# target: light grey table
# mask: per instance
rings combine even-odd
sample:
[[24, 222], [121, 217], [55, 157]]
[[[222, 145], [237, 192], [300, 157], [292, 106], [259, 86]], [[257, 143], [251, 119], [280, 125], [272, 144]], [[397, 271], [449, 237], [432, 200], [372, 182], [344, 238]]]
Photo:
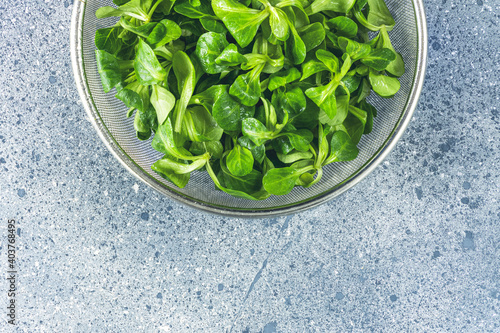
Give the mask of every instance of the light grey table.
[[222, 332], [226, 329], [240, 332], [500, 332], [500, 185], [499, 48], [499, 3], [492, 0], [426, 0], [429, 34], [429, 67], [423, 94], [410, 126], [394, 150], [378, 169], [347, 193], [325, 205], [294, 216], [262, 220], [241, 220], [209, 215], [177, 204], [141, 184], [110, 155], [87, 119], [73, 82], [69, 53], [70, 1], [4, 0], [0, 5], [0, 272], [0, 332], [13, 330], [6, 322], [7, 281], [2, 278], [7, 269], [7, 219], [17, 220], [18, 267], [17, 315], [19, 332]]

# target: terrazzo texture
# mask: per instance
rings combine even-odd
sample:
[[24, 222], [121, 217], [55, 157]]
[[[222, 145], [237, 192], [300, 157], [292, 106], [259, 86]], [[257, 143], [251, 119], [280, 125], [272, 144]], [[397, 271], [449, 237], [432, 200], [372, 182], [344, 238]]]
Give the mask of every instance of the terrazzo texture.
[[[500, 332], [500, 211], [499, 207], [500, 121], [498, 110], [499, 46], [499, 4], [491, 0], [426, 0], [429, 35], [429, 68], [422, 96], [412, 122], [392, 153], [372, 174], [344, 195], [324, 205], [298, 215], [273, 219], [245, 220], [208, 215], [173, 202], [140, 183], [112, 157], [94, 131], [82, 107], [72, 77], [69, 53], [70, 1], [3, 1], [0, 5], [0, 108], [0, 256], [1, 273], [6, 272], [6, 224], [8, 217], [18, 220], [19, 269], [18, 332], [459, 332]], [[5, 309], [7, 283], [3, 278], [0, 284], [0, 309]], [[0, 332], [14, 331], [6, 322], [5, 310], [0, 310]]]

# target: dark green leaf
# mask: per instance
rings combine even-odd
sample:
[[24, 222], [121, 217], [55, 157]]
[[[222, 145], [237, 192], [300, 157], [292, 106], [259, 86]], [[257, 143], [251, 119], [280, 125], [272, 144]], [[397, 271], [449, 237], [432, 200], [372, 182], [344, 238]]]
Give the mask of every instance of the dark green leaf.
[[371, 51], [371, 47], [367, 44], [359, 43], [350, 39], [343, 37], [338, 37], [338, 44], [342, 51], [348, 54], [353, 61], [363, 58], [369, 55]]
[[255, 112], [255, 107], [250, 107], [243, 105], [231, 97], [228, 92], [226, 87], [215, 99], [212, 110], [213, 115], [220, 127], [227, 131], [241, 131], [242, 121], [247, 118], [252, 117]]
[[251, 172], [253, 168], [254, 159], [252, 154], [250, 150], [239, 145], [235, 145], [233, 149], [229, 153], [226, 158], [226, 162], [228, 170], [230, 171], [232, 175], [237, 176], [245, 176]]
[[299, 128], [306, 128], [311, 130], [317, 126], [318, 122], [319, 112], [320, 110], [318, 106], [310, 100], [305, 99], [307, 103], [305, 111], [300, 114], [292, 120], [293, 125]]
[[181, 28], [174, 22], [170, 20], [164, 19], [158, 23], [149, 35], [146, 40], [148, 44], [149, 44], [154, 48], [160, 47], [174, 40], [177, 40], [181, 35]]
[[154, 107], [156, 111], [158, 122], [161, 126], [168, 116], [170, 112], [174, 107], [176, 101], [174, 96], [171, 92], [164, 88], [158, 85], [152, 85], [152, 92], [150, 102]]
[[129, 84], [118, 92], [115, 96], [116, 97], [124, 102], [125, 105], [130, 108], [134, 108], [144, 112], [148, 108], [149, 104], [149, 91], [148, 87], [141, 85], [136, 81]]
[[177, 161], [173, 158], [167, 155], [162, 159], [158, 161], [154, 164], [157, 169], [164, 170], [170, 170], [176, 174], [189, 174], [194, 171], [200, 169], [206, 165], [207, 159], [203, 158], [198, 159], [190, 163], [185, 163], [185, 161]]
[[363, 78], [358, 89], [356, 102], [359, 103], [370, 95], [371, 91], [371, 86], [367, 78]]
[[144, 110], [146, 111], [138, 111], [140, 114], [141, 121], [144, 125], [149, 127], [153, 132], [156, 132], [158, 127], [158, 123], [156, 111], [152, 105], [150, 105]]
[[266, 155], [265, 154], [265, 145], [256, 146], [249, 138], [245, 136], [242, 136], [238, 138], [238, 144], [247, 149], [251, 152], [254, 159], [256, 161], [260, 164], [261, 163], [262, 163]]
[[182, 121], [186, 108], [188, 105], [194, 91], [195, 81], [196, 76], [193, 64], [187, 54], [181, 51], [179, 51], [174, 54], [172, 63], [174, 71], [178, 84], [178, 91], [180, 91], [180, 97], [177, 101], [175, 108], [175, 132], [180, 133], [182, 126]]
[[124, 15], [133, 18], [135, 18], [141, 21], [146, 22], [150, 19], [145, 10], [141, 4], [141, 0], [132, 0], [122, 4], [122, 5], [117, 8], [115, 8], [108, 6], [101, 7], [97, 10], [95, 14], [97, 18], [104, 18], [109, 17], [120, 16]]
[[256, 145], [260, 146], [268, 140], [273, 138], [273, 133], [267, 130], [266, 126], [256, 119], [254, 118], [247, 118], [242, 121], [242, 133], [250, 139]]
[[296, 180], [301, 176], [297, 171], [297, 170], [291, 167], [284, 168], [277, 168], [269, 170], [264, 176], [262, 181], [265, 190], [272, 194], [277, 195], [284, 195], [290, 193], [295, 185]]
[[364, 127], [366, 125], [367, 119], [368, 118], [367, 111], [361, 109], [352, 105], [349, 105], [348, 109], [349, 113], [353, 115], [360, 120]]
[[327, 124], [331, 126], [336, 126], [342, 124], [346, 118], [348, 113], [349, 102], [349, 98], [347, 95], [343, 95], [336, 98], [336, 112], [335, 116], [331, 119], [322, 109], [320, 112], [319, 119], [323, 124]]
[[325, 15], [320, 13], [316, 13], [308, 16], [310, 23], [314, 23], [317, 22], [321, 23], [324, 27], [328, 27], [327, 23], [327, 19]]
[[271, 141], [273, 148], [276, 152], [277, 153], [283, 154], [285, 155], [291, 152], [294, 148], [291, 143], [288, 137], [286, 136], [281, 136]]
[[134, 61], [134, 67], [138, 81], [143, 85], [158, 84], [162, 82], [166, 79], [167, 73], [158, 60], [151, 47], [141, 39], [139, 41], [135, 60]]
[[262, 186], [262, 174], [256, 170], [251, 170], [251, 172], [243, 176], [237, 176], [231, 173], [227, 167], [224, 162], [224, 158], [220, 160], [224, 181], [226, 185], [229, 189], [234, 190], [240, 191], [248, 193], [252, 193], [260, 190]]
[[360, 61], [367, 66], [377, 71], [382, 71], [386, 69], [388, 65], [396, 59], [396, 53], [386, 48], [379, 49], [375, 49], [370, 52], [370, 54], [362, 58]]
[[197, 7], [201, 5], [201, 1], [199, 0], [188, 0], [192, 6]]
[[290, 37], [286, 40], [285, 45], [285, 53], [288, 59], [292, 61], [293, 64], [297, 65], [303, 63], [306, 57], [307, 53], [306, 46], [304, 42], [299, 35], [295, 29], [296, 28], [292, 28], [292, 33]]
[[379, 48], [386, 48], [392, 50], [396, 55], [396, 59], [394, 60], [387, 66], [386, 71], [391, 74], [398, 77], [402, 76], [405, 72], [405, 67], [404, 62], [400, 53], [396, 53], [393, 47], [386, 29], [384, 25], [380, 30], [379, 36], [376, 47]]
[[354, 93], [358, 88], [361, 82], [361, 77], [356, 75], [355, 76], [356, 72], [353, 70], [354, 71], [350, 71], [347, 75], [343, 77], [341, 81], [348, 90], [350, 94]]
[[222, 158], [223, 153], [224, 149], [220, 141], [197, 142], [195, 141], [191, 143], [189, 150], [189, 151], [196, 155], [201, 155], [207, 152], [215, 159], [219, 159]]
[[202, 105], [208, 110], [212, 113], [213, 106], [215, 102], [219, 97], [222, 93], [227, 92], [227, 85], [214, 85], [200, 93], [193, 96], [188, 104], [195, 104]]
[[260, 81], [259, 79], [260, 75], [256, 74], [256, 70], [252, 70], [245, 74], [239, 75], [231, 86], [230, 85], [229, 93], [241, 103], [247, 106], [254, 106], [260, 99], [261, 94]]
[[111, 54], [116, 54], [120, 50], [122, 42], [118, 37], [122, 29], [118, 27], [110, 27], [112, 28], [97, 29], [95, 37], [95, 43], [96, 47], [100, 50], [105, 51]]
[[158, 5], [156, 9], [156, 12], [160, 12], [164, 15], [169, 15], [171, 12], [171, 10], [176, 0], [164, 0], [160, 3], [157, 2]]
[[286, 154], [277, 153], [277, 155], [280, 161], [286, 164], [290, 164], [299, 161], [299, 160], [310, 159], [314, 156], [311, 152], [307, 151], [305, 152], [295, 151], [290, 153], [285, 155]]
[[242, 63], [245, 63], [247, 60], [243, 55], [238, 52], [237, 47], [236, 45], [231, 43], [232, 44], [227, 45], [217, 58], [215, 59], [215, 63], [220, 66], [236, 66]]
[[306, 79], [311, 76], [317, 73], [324, 71], [328, 71], [329, 69], [323, 62], [316, 60], [310, 60], [302, 64], [302, 74], [301, 81]]
[[387, 76], [376, 72], [370, 71], [369, 76], [369, 80], [373, 90], [379, 95], [383, 97], [390, 97], [399, 91], [400, 87], [400, 81], [396, 78]]
[[217, 65], [216, 60], [219, 56], [229, 44], [226, 39], [224, 34], [221, 34], [212, 32], [208, 32], [200, 36], [197, 43], [196, 50], [196, 54], [204, 71], [210, 74], [216, 74], [221, 72], [228, 67], [226, 66]]
[[[315, 21], [310, 21], [310, 19], [303, 8], [303, 6], [299, 6], [297, 2], [295, 2], [295, 5], [293, 5], [285, 7], [281, 7], [281, 9], [285, 12], [296, 29], [299, 29], [314, 22]], [[279, 5], [280, 6], [282, 5], [287, 2], [281, 1], [280, 0]], [[289, 12], [293, 12], [293, 15], [289, 15], [292, 14]], [[301, 3], [304, 4], [303, 0]]]
[[311, 3], [311, 5], [305, 9], [306, 13], [310, 15], [324, 11], [331, 11], [335, 12], [344, 13], [344, 14], [348, 13], [353, 6], [356, 0], [316, 0]]
[[240, 67], [245, 70], [246, 70], [258, 67], [264, 64], [262, 71], [264, 73], [272, 74], [282, 69], [285, 62], [285, 58], [283, 54], [281, 46], [278, 44], [274, 45], [267, 41], [262, 35], [258, 35], [256, 38], [252, 48], [252, 53], [245, 55], [247, 62]]
[[221, 33], [226, 33], [227, 29], [226, 28], [222, 22], [215, 18], [209, 17], [202, 17], [201, 19], [200, 17], [200, 22], [205, 29], [212, 32]]
[[297, 169], [293, 167], [277, 168], [272, 169], [267, 172], [262, 179], [262, 183], [265, 190], [272, 194], [277, 195], [284, 195], [290, 193], [294, 186], [298, 178], [304, 173], [315, 168], [311, 167], [313, 166]]
[[357, 117], [350, 113], [349, 112], [343, 124], [353, 143], [356, 144], [359, 142], [364, 132], [364, 125]]
[[[393, 18], [386, 5], [384, 0], [358, 0], [353, 10], [353, 12], [358, 22], [363, 25], [367, 28], [372, 31], [377, 31], [384, 27], [389, 31], [394, 27], [395, 23]], [[368, 11], [363, 11], [363, 6], [364, 8], [366, 4], [368, 7]], [[366, 17], [364, 13], [368, 13]]]
[[136, 35], [146, 38], [147, 38], [152, 31], [153, 31], [157, 24], [156, 22], [151, 22], [141, 25], [136, 25], [132, 23], [128, 20], [123, 17], [122, 17], [119, 22], [120, 25], [126, 30], [131, 32]]
[[272, 91], [287, 84], [297, 80], [301, 77], [301, 74], [299, 70], [294, 67], [289, 68], [289, 69], [272, 74], [269, 78], [269, 83], [268, 88], [271, 92]]
[[301, 39], [304, 43], [306, 48], [306, 52], [308, 52], [319, 46], [325, 38], [325, 30], [322, 24], [318, 22], [312, 24], [304, 26], [297, 31]]
[[328, 69], [330, 71], [333, 73], [337, 73], [339, 70], [339, 61], [337, 57], [332, 53], [328, 51], [320, 49], [316, 51], [316, 56]]
[[338, 82], [332, 80], [328, 85], [312, 88], [306, 89], [305, 93], [315, 104], [325, 111], [326, 114], [331, 118], [335, 117], [337, 112], [335, 91], [338, 86]]
[[336, 49], [340, 49], [340, 47], [338, 44], [338, 36], [336, 35], [332, 32], [328, 30], [326, 32], [326, 38], [327, 36], [326, 43], [329, 48]]
[[[254, 177], [256, 179], [252, 182], [250, 181], [247, 183], [254, 185], [253, 187], [258, 189], [250, 192], [241, 191], [225, 187], [226, 185], [225, 177], [231, 177], [230, 182], [234, 176], [231, 175], [226, 172], [222, 172], [222, 170], [216, 175], [209, 162], [206, 166], [207, 171], [214, 182], [217, 188], [233, 196], [249, 200], [265, 200], [271, 195], [260, 187], [262, 175], [255, 170], [244, 178]], [[241, 184], [238, 183], [235, 184], [231, 183], [228, 184], [232, 186], [236, 185], [237, 187]]]
[[342, 131], [338, 131], [333, 134], [331, 139], [330, 146], [330, 155], [327, 160], [326, 164], [334, 162], [349, 161], [354, 160], [358, 155], [359, 151], [355, 144], [351, 139], [348, 134]]
[[245, 47], [251, 43], [254, 38], [261, 23], [269, 16], [269, 12], [267, 10], [261, 11], [249, 8], [239, 2], [232, 0], [214, 0], [212, 3], [212, 7], [217, 17], [223, 21], [226, 27], [241, 47]]
[[375, 107], [364, 100], [360, 103], [359, 102], [358, 108], [362, 109], [362, 110], [366, 111], [367, 115], [367, 118], [363, 134], [368, 134], [372, 131], [373, 125], [373, 118], [377, 116], [377, 111]]
[[[196, 42], [197, 40], [196, 36], [200, 36], [205, 32], [203, 27], [199, 20], [189, 20], [183, 22], [179, 24], [185, 35], [191, 37], [191, 41]], [[189, 36], [191, 35], [189, 34], [193, 35], [195, 36]], [[185, 39], [188, 40], [188, 38]]]
[[305, 129], [301, 129], [293, 132], [283, 133], [283, 135], [286, 135], [290, 141], [291, 144], [294, 148], [295, 149], [299, 151], [305, 151], [309, 150], [309, 144], [313, 139], [313, 135], [309, 130]]
[[217, 123], [210, 113], [203, 107], [199, 106], [195, 106], [187, 109], [184, 115], [183, 124], [183, 133], [186, 133], [190, 140], [199, 142], [212, 141], [220, 140], [223, 134], [223, 130]]
[[153, 139], [152, 144], [153, 149], [165, 154], [168, 154], [178, 159], [185, 160], [195, 160], [199, 157], [194, 157], [186, 150], [181, 147], [176, 141], [176, 135], [174, 131], [170, 116], [163, 124], [159, 126]]
[[[157, 173], [162, 177], [170, 181], [180, 188], [184, 188], [188, 183], [190, 178], [190, 173], [178, 174], [173, 170], [172, 171], [171, 163], [166, 163], [166, 156], [164, 159], [160, 159], [151, 166], [151, 169]], [[177, 160], [178, 163], [189, 164], [185, 161], [181, 161]], [[176, 160], [173, 158], [169, 158], [172, 160]]]
[[276, 38], [281, 41], [287, 41], [289, 34], [289, 29], [286, 15], [281, 9], [270, 6], [269, 9], [270, 14], [269, 21], [270, 27], [272, 32]]
[[117, 59], [111, 54], [105, 51], [100, 50], [96, 50], [96, 59], [98, 71], [100, 75], [103, 88], [104, 92], [107, 93], [114, 87], [122, 81], [122, 75], [120, 70], [120, 66]]
[[279, 121], [282, 122], [284, 117], [284, 112], [288, 113], [289, 121], [295, 117], [299, 116], [303, 112], [306, 110], [306, 104], [307, 106], [306, 98], [303, 92], [299, 87], [295, 87], [286, 91], [282, 90], [277, 90], [273, 93], [272, 100], [272, 104], [276, 106]]
[[120, 49], [116, 54], [117, 59], [122, 60], [126, 60], [135, 58], [135, 48], [136, 44], [134, 43], [131, 45], [127, 45], [123, 43], [123, 44]]
[[335, 35], [340, 37], [355, 38], [358, 32], [358, 27], [356, 23], [351, 19], [347, 17], [343, 16], [338, 16], [329, 20], [328, 21], [328, 25], [332, 28]]
[[174, 7], [174, 11], [186, 17], [193, 19], [200, 19], [204, 17], [213, 17], [214, 14], [209, 1], [204, 0], [199, 2], [199, 6], [194, 6], [188, 1], [181, 1], [176, 3]]
[[151, 129], [148, 125], [143, 123], [140, 116], [140, 112], [136, 112], [134, 120], [134, 130], [135, 128], [137, 134], [137, 138], [140, 140], [148, 140], [151, 134]]

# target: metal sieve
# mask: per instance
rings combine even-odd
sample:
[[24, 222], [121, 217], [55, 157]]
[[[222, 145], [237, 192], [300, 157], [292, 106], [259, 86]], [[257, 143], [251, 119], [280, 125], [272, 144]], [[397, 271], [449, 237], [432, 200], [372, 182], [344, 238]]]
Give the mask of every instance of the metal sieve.
[[378, 116], [374, 119], [373, 130], [370, 134], [364, 135], [358, 146], [360, 152], [358, 158], [349, 162], [334, 163], [326, 166], [321, 181], [310, 188], [296, 187], [290, 194], [283, 196], [273, 196], [263, 201], [252, 201], [233, 197], [221, 191], [216, 190], [212, 181], [206, 172], [196, 172], [191, 175], [191, 180], [185, 188], [181, 189], [151, 171], [151, 165], [163, 155], [152, 149], [150, 142], [137, 140], [133, 126], [133, 118], [125, 118], [127, 107], [114, 97], [114, 91], [107, 94], [103, 92], [96, 64], [94, 38], [95, 30], [113, 25], [117, 18], [95, 19], [95, 12], [99, 7], [112, 4], [112, 0], [86, 0], [86, 2], [75, 0], [71, 28], [71, 58], [76, 83], [81, 99], [90, 119], [102, 140], [117, 159], [135, 176], [153, 188], [171, 198], [196, 208], [214, 213], [239, 217], [266, 217], [285, 214], [295, 213], [323, 203], [346, 191], [365, 177], [387, 156], [401, 136], [408, 124], [415, 109], [423, 84], [426, 66], [427, 48], [427, 30], [423, 4], [421, 0], [385, 0], [396, 22], [396, 26], [390, 34], [394, 48], [401, 53], [405, 62], [406, 72], [400, 79], [401, 88], [394, 98], [388, 99], [379, 98], [373, 92], [368, 100], [378, 109]]

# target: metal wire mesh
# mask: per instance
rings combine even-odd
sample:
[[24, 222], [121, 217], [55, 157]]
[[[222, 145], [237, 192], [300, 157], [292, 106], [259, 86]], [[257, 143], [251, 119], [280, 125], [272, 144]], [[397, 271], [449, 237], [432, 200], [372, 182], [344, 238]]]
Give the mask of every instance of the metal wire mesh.
[[421, 83], [417, 77], [418, 71], [424, 71], [426, 47], [422, 47], [421, 34], [425, 35], [425, 19], [421, 3], [409, 0], [386, 0], [387, 4], [396, 21], [396, 26], [390, 34], [395, 49], [402, 54], [405, 64], [406, 73], [401, 77], [401, 88], [394, 98], [388, 99], [379, 98], [373, 92], [369, 100], [378, 109], [378, 116], [374, 119], [373, 130], [369, 135], [364, 135], [359, 145], [360, 153], [356, 160], [349, 162], [335, 163], [325, 167], [322, 181], [308, 189], [297, 187], [290, 194], [283, 196], [273, 196], [263, 201], [253, 201], [236, 198], [215, 189], [212, 181], [205, 171], [192, 173], [190, 183], [183, 189], [179, 189], [153, 172], [150, 167], [162, 155], [151, 148], [150, 141], [138, 141], [133, 127], [133, 118], [126, 118], [127, 107], [114, 97], [115, 91], [105, 94], [102, 89], [95, 58], [94, 34], [97, 29], [110, 26], [116, 22], [116, 18], [96, 19], [95, 12], [99, 7], [112, 4], [112, 0], [87, 0], [85, 4], [76, 2], [73, 20], [73, 45], [75, 77], [86, 106], [102, 138], [119, 159], [138, 177], [161, 192], [200, 208], [216, 212], [240, 215], [268, 214], [279, 211], [290, 212], [299, 207], [303, 208], [332, 197], [346, 189], [341, 184], [350, 183], [349, 187], [358, 181], [369, 166], [378, 164], [391, 140], [405, 128], [401, 124], [414, 110], [409, 107], [410, 101], [414, 109], [415, 100], [418, 95], [415, 90]]

